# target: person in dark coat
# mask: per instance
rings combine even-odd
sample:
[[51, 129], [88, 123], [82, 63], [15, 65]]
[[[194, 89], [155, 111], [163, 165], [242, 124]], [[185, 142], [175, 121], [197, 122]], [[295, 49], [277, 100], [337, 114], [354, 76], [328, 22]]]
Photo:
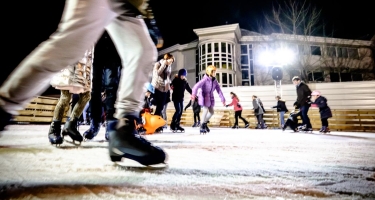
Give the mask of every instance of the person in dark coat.
[[173, 116], [170, 126], [171, 130], [179, 130], [184, 131], [184, 130], [180, 125], [181, 116], [182, 116], [184, 96], [185, 90], [189, 91], [187, 92], [191, 94], [192, 94], [192, 90], [189, 85], [189, 84], [186, 79], [187, 73], [186, 69], [180, 69], [171, 84], [171, 88], [173, 91], [172, 96], [172, 100], [174, 104], [174, 106], [176, 110]]
[[332, 113], [330, 108], [327, 103], [327, 99], [323, 96], [320, 95], [322, 94], [318, 91], [313, 91], [311, 94], [313, 102], [311, 102], [319, 107], [320, 116], [321, 118], [322, 126], [320, 130], [321, 133], [325, 133], [330, 132], [329, 128], [328, 127], [328, 118], [330, 118], [332, 117]]
[[287, 127], [288, 127], [295, 132], [298, 132], [298, 116], [302, 115], [301, 114], [301, 112], [295, 112], [295, 110], [293, 110], [289, 115], [289, 116], [285, 124], [283, 125], [282, 129], [284, 132]]
[[276, 108], [279, 113], [280, 121], [280, 127], [284, 127], [283, 126], [285, 123], [284, 118], [284, 114], [289, 111], [288, 110], [287, 108], [284, 100], [282, 100], [280, 96], [276, 96], [275, 98], [277, 101], [277, 105], [272, 107], [272, 108]]
[[199, 115], [201, 110], [201, 106], [198, 103], [198, 96], [196, 96], [195, 99], [195, 101], [190, 100], [188, 104], [187, 105], [184, 110], [186, 111], [187, 108], [191, 106], [192, 106], [193, 111], [194, 115], [194, 125], [193, 123], [192, 127], [199, 127], [200, 125], [200, 115]]
[[294, 85], [296, 85], [297, 99], [295, 103], [294, 102], [294, 107], [298, 109], [299, 108], [301, 112], [302, 122], [305, 127], [306, 128], [302, 131], [312, 131], [312, 126], [310, 120], [308, 116], [308, 111], [310, 107], [310, 104], [307, 102], [310, 102], [311, 92], [311, 91], [308, 86], [304, 83], [300, 81], [302, 80], [297, 76], [294, 76], [292, 80]]

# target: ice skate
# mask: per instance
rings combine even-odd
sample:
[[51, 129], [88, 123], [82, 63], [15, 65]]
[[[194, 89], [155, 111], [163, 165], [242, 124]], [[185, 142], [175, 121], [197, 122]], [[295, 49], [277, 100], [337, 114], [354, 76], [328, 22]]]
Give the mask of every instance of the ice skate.
[[244, 128], [248, 128], [249, 127], [249, 123], [246, 123]]
[[197, 122], [193, 122], [195, 123], [191, 126], [193, 127], [197, 127]]
[[83, 138], [82, 136], [77, 129], [77, 118], [72, 119], [74, 120], [68, 120], [65, 124], [62, 132], [63, 138], [68, 135], [72, 140], [72, 142], [70, 143], [76, 144], [75, 141], [78, 141], [80, 145], [83, 140]]
[[174, 133], [177, 131], [176, 122], [172, 121], [170, 125], [170, 130]]
[[324, 130], [323, 128], [322, 133], [327, 134], [325, 133], [330, 133], [330, 129], [328, 127], [324, 127]]
[[234, 129], [238, 129], [240, 127], [237, 125], [235, 125], [231, 128]]
[[185, 129], [181, 127], [179, 122], [177, 123], [176, 124], [176, 131], [174, 132], [180, 131], [181, 133], [185, 132]]
[[207, 133], [206, 126], [207, 123], [202, 123], [200, 127], [200, 134], [206, 134]]
[[111, 161], [116, 162], [120, 161], [124, 158], [130, 159], [136, 161], [141, 164], [146, 166], [165, 163], [167, 156], [165, 152], [159, 147], [155, 146], [147, 140], [138, 134], [136, 130], [135, 121], [134, 117], [130, 116], [130, 117], [123, 118], [117, 121], [117, 120], [112, 121], [108, 126], [112, 129], [109, 132], [109, 138], [110, 138], [108, 147], [109, 149], [109, 154]]
[[87, 131], [84, 132], [83, 136], [85, 140], [90, 140], [97, 136], [98, 132], [99, 134], [100, 128], [100, 123], [96, 123], [92, 121], [90, 127]]
[[205, 125], [205, 128], [208, 133], [210, 132], [210, 130], [208, 126], [208, 122], [209, 123], [208, 121]]
[[59, 120], [53, 120], [50, 126], [49, 132], [48, 135], [49, 140], [52, 145], [59, 145], [63, 143], [63, 138], [61, 136], [61, 121]]

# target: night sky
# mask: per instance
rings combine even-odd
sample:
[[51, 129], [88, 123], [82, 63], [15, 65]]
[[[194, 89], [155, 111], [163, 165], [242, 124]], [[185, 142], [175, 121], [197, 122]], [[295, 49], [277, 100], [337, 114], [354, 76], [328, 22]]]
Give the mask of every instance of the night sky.
[[[257, 31], [257, 21], [262, 20], [265, 13], [269, 13], [275, 0], [191, 0], [187, 1], [179, 0], [153, 0], [152, 4], [157, 22], [165, 41], [164, 48], [177, 44], [189, 43], [197, 38], [192, 29], [236, 23], [239, 23], [241, 28], [247, 29], [253, 31]], [[2, 5], [1, 19], [2, 29], [1, 46], [2, 48], [0, 82], [1, 84], [9, 74], [25, 56], [27, 56], [36, 46], [49, 37], [56, 29], [63, 11], [65, 0], [22, 0], [20, 1], [5, 1]], [[371, 1], [367, 0], [346, 1], [332, 0], [311, 0], [322, 12], [322, 21], [326, 26], [325, 32], [333, 33], [333, 37], [353, 39], [363, 39], [370, 40], [375, 33], [374, 18], [374, 10]]]

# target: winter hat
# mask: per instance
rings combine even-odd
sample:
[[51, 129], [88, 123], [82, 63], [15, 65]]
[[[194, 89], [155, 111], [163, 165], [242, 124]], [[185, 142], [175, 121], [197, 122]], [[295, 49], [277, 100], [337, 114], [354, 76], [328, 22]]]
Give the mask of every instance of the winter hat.
[[320, 96], [322, 94], [318, 91], [314, 91], [310, 94], [313, 96], [315, 95]]
[[183, 74], [183, 76], [187, 76], [187, 73], [186, 69], [180, 69], [178, 72], [178, 76], [182, 76]]
[[147, 91], [152, 92], [150, 93], [154, 94], [155, 90], [154, 86], [150, 83], [148, 83], [147, 87]]

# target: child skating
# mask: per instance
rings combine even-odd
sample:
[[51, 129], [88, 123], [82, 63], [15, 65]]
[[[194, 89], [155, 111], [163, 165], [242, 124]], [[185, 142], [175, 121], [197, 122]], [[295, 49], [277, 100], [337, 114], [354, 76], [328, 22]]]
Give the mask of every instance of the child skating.
[[200, 117], [199, 115], [201, 110], [201, 106], [198, 103], [198, 97], [196, 96], [194, 101], [190, 100], [188, 104], [187, 105], [184, 110], [186, 111], [187, 108], [191, 106], [192, 106], [192, 108], [194, 115], [194, 125], [193, 123], [192, 127], [199, 127], [200, 125]]
[[201, 119], [202, 119], [202, 123], [200, 129], [200, 133], [206, 134], [206, 132], [210, 132], [210, 130], [207, 125], [208, 122], [214, 113], [214, 107], [215, 101], [213, 91], [216, 90], [224, 106], [226, 105], [225, 103], [225, 99], [222, 92], [219, 84], [215, 77], [216, 75], [216, 67], [212, 65], [206, 67], [206, 73], [199, 82], [194, 85], [192, 92], [191, 100], [194, 101], [198, 91], [198, 89], [201, 89], [201, 91], [198, 98], [198, 104], [202, 106], [203, 107], [203, 111]]
[[239, 128], [238, 123], [238, 118], [240, 118], [245, 124], [245, 128], [248, 128], [249, 126], [249, 124], [247, 120], [243, 118], [241, 114], [242, 114], [242, 107], [239, 103], [239, 99], [235, 93], [231, 92], [230, 93], [232, 100], [232, 102], [230, 104], [226, 105], [226, 107], [231, 106], [233, 106], [235, 111], [235, 123], [232, 129]]
[[318, 106], [319, 108], [320, 115], [322, 126], [319, 132], [321, 133], [325, 133], [330, 132], [330, 130], [328, 126], [328, 118], [330, 118], [332, 117], [332, 113], [330, 108], [327, 103], [327, 99], [323, 96], [320, 95], [322, 94], [318, 91], [314, 91], [311, 93], [312, 99], [312, 103]]
[[171, 88], [173, 91], [172, 96], [172, 100], [174, 104], [175, 110], [170, 126], [171, 130], [174, 132], [179, 131], [184, 132], [184, 128], [181, 127], [180, 124], [183, 108], [184, 94], [185, 90], [189, 92], [191, 95], [192, 91], [186, 79], [187, 73], [186, 69], [180, 69], [171, 84]]
[[276, 96], [275, 98], [277, 101], [277, 105], [272, 107], [272, 108], [276, 108], [278, 113], [279, 113], [280, 121], [280, 125], [281, 129], [283, 127], [285, 123], [284, 118], [285, 113], [289, 111], [288, 110], [287, 108], [284, 100], [282, 100], [280, 96]]

